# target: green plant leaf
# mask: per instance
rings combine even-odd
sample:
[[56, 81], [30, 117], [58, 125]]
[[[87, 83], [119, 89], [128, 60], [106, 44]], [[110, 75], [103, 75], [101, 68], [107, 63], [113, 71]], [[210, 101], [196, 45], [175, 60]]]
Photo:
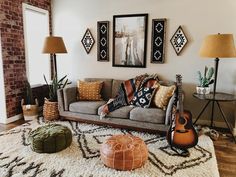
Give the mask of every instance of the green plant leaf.
[[43, 76], [45, 81], [47, 85], [49, 85], [45, 76], [44, 74]]
[[210, 79], [209, 85], [210, 85], [214, 83], [214, 79], [212, 79], [211, 81]]
[[53, 79], [51, 83], [52, 84], [48, 84], [48, 83], [45, 76], [44, 75], [44, 79], [46, 83], [49, 87], [49, 100], [52, 101], [57, 101], [57, 90], [61, 88], [63, 88], [67, 85], [69, 84], [68, 81], [68, 80], [67, 78], [64, 84], [63, 83], [63, 82], [67, 76], [67, 75], [58, 80], [56, 76]]
[[211, 80], [212, 77], [214, 73], [214, 69], [211, 67], [208, 71], [207, 75], [207, 79], [210, 80]]
[[206, 78], [207, 70], [208, 72], [208, 67], [206, 65], [205, 67], [204, 74], [204, 78]]
[[66, 80], [62, 87], [63, 89], [68, 83], [68, 79], [66, 79]]
[[26, 93], [25, 104], [28, 105], [26, 104], [34, 105], [35, 103], [35, 99], [33, 97], [32, 89], [28, 80], [27, 78], [26, 83]]
[[202, 80], [201, 72], [199, 71], [197, 71], [197, 77], [199, 85], [198, 83], [198, 85], [201, 86]]
[[66, 74], [65, 76], [61, 78], [58, 82], [59, 83], [63, 82], [63, 81], [67, 76]]

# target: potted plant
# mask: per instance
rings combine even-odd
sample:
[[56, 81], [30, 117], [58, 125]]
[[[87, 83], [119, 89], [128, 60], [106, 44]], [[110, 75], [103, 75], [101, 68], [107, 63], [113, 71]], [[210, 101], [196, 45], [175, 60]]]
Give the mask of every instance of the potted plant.
[[25, 99], [23, 99], [21, 100], [21, 104], [23, 112], [23, 115], [25, 120], [32, 120], [38, 117], [38, 100], [33, 98], [32, 89], [29, 82], [28, 83], [28, 79], [26, 83], [26, 88]]
[[43, 115], [46, 120], [54, 120], [58, 119], [59, 115], [58, 107], [57, 90], [63, 88], [68, 84], [70, 84], [66, 78], [68, 76], [65, 76], [58, 81], [57, 77], [55, 76], [52, 81], [50, 85], [48, 82], [45, 77], [44, 75], [44, 79], [49, 89], [49, 99], [45, 98], [45, 100], [43, 108]]
[[197, 87], [196, 88], [198, 94], [208, 94], [210, 93], [210, 89], [209, 85], [213, 84], [214, 83], [214, 79], [212, 79], [214, 73], [214, 69], [215, 68], [211, 67], [208, 69], [207, 65], [206, 67], [205, 65], [204, 75], [203, 77], [200, 71], [197, 72], [198, 78], [198, 82], [199, 82]]

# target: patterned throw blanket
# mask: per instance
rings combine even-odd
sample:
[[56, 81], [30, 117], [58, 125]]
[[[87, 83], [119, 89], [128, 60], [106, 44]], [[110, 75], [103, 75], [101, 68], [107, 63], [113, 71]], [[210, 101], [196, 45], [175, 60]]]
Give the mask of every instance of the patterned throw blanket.
[[105, 105], [101, 114], [101, 118], [103, 117], [110, 112], [111, 112], [121, 107], [128, 105], [130, 105], [133, 98], [136, 92], [140, 90], [143, 87], [152, 87], [155, 83], [159, 81], [157, 74], [150, 75], [146, 74], [138, 76], [137, 76], [134, 78], [127, 80], [122, 83], [120, 87], [117, 95], [114, 100], [113, 100]]

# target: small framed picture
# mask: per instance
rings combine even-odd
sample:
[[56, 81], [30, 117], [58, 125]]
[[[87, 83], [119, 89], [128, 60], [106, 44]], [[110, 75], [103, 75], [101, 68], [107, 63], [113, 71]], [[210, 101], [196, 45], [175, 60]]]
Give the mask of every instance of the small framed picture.
[[97, 24], [97, 43], [98, 41], [97, 48], [97, 60], [100, 61], [109, 61], [109, 21], [98, 21]]
[[115, 67], [130, 67], [145, 68], [146, 66], [146, 57], [147, 35], [147, 30], [148, 14], [131, 14], [129, 15], [117, 15], [113, 16], [113, 56], [112, 65]]
[[162, 19], [153, 19], [152, 22], [152, 34], [151, 51], [151, 63], [164, 63], [165, 57], [165, 50], [166, 32], [166, 21], [168, 21], [164, 18]]
[[181, 26], [180, 25], [172, 37], [170, 41], [177, 55], [181, 55], [180, 54], [188, 42], [188, 40]]

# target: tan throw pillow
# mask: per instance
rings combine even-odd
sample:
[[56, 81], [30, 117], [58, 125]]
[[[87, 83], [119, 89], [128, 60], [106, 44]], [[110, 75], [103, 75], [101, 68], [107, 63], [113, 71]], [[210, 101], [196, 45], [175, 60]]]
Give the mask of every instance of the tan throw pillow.
[[78, 92], [79, 92], [78, 96], [78, 100], [96, 101], [98, 101], [102, 100], [101, 95], [101, 91], [103, 84], [104, 83], [99, 81], [93, 82], [88, 82], [82, 81], [78, 81], [77, 84]]
[[176, 87], [175, 85], [169, 86], [164, 86], [160, 85], [153, 98], [153, 103], [155, 106], [164, 110], [166, 110], [166, 108], [168, 104], [170, 98], [171, 98], [175, 91]]

